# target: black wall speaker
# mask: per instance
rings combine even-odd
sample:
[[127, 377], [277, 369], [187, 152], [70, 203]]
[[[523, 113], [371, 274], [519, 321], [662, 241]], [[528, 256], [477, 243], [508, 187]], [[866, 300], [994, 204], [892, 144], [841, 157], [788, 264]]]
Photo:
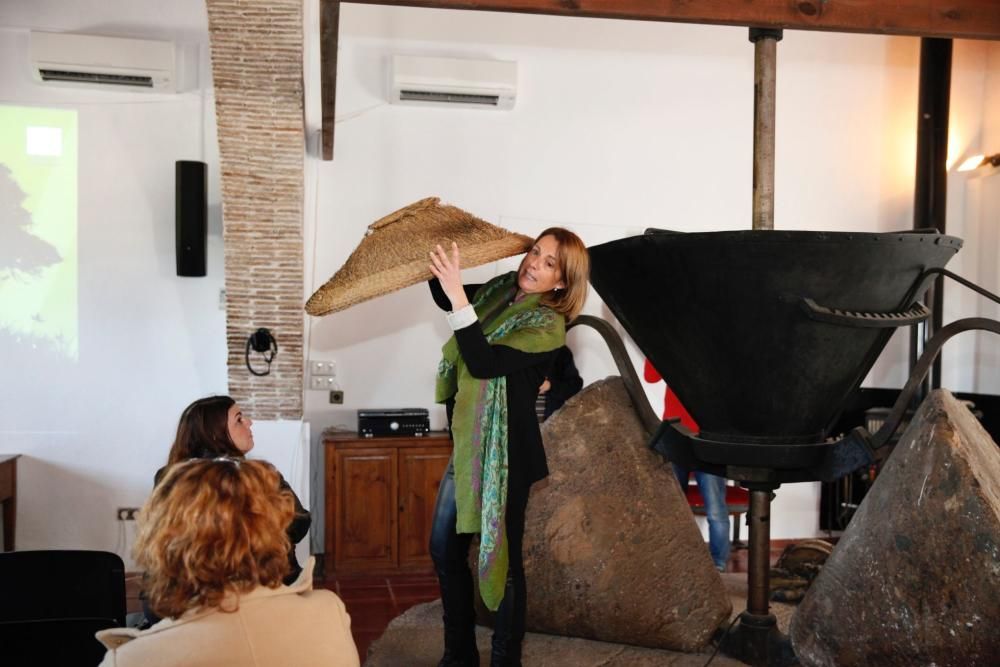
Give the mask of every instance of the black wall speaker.
[[178, 276], [193, 277], [206, 276], [207, 225], [207, 165], [202, 161], [176, 161], [175, 183], [176, 272]]

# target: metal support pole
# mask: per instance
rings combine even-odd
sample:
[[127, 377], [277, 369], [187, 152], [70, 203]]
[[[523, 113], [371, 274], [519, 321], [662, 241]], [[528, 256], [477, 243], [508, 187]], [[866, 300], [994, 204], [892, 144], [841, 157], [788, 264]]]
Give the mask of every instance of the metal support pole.
[[[776, 629], [776, 618], [769, 614], [770, 518], [770, 505], [772, 486], [745, 485], [750, 490], [749, 527], [749, 562], [747, 608], [740, 616], [739, 626], [723, 641], [724, 651], [756, 667], [769, 665], [769, 644]], [[755, 44], [754, 93], [753, 183], [752, 230], [772, 230], [774, 226], [775, 109], [776, 105], [776, 44], [783, 37], [780, 29], [749, 28], [749, 40]]]
[[741, 617], [741, 624], [744, 635], [743, 659], [756, 667], [761, 667], [771, 664], [770, 648], [771, 636], [776, 630], [776, 618], [769, 613], [770, 524], [771, 489], [750, 489], [748, 587], [747, 610]]
[[[950, 80], [953, 44], [951, 39], [925, 38], [921, 40], [919, 75], [916, 174], [914, 201], [914, 228], [935, 228], [943, 235], [946, 231], [947, 174], [946, 168], [950, 106]], [[926, 296], [932, 311], [932, 319], [923, 328], [924, 342], [932, 337], [943, 324], [943, 279], [938, 277]], [[941, 387], [941, 361], [939, 357], [935, 362], [931, 373], [917, 394], [918, 403], [930, 389]], [[922, 344], [911, 334], [911, 372]]]
[[754, 106], [753, 185], [753, 201], [752, 230], [769, 230], [774, 228], [774, 176], [776, 77], [776, 44], [782, 37], [781, 29], [766, 29], [750, 28], [750, 39], [755, 45]]
[[769, 611], [770, 530], [770, 514], [771, 494], [770, 490], [750, 490], [749, 534], [750, 545], [748, 557], [748, 612], [757, 615], [767, 615]]
[[755, 667], [782, 667], [797, 663], [787, 638], [778, 631], [776, 617], [769, 612], [770, 526], [770, 506], [773, 492], [778, 484], [746, 482], [742, 485], [750, 491], [750, 503], [748, 516], [749, 532], [749, 559], [747, 609], [739, 615], [739, 623], [721, 643], [723, 652]]

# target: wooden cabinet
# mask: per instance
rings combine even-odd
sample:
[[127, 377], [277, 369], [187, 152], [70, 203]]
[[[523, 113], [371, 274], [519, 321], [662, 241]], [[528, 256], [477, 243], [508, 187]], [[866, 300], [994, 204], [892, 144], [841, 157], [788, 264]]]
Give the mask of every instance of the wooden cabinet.
[[355, 434], [324, 435], [326, 497], [325, 564], [337, 572], [386, 572], [430, 570], [432, 566], [428, 548], [430, 530], [438, 488], [451, 455], [451, 441], [446, 433], [432, 433], [424, 437], [360, 438]]

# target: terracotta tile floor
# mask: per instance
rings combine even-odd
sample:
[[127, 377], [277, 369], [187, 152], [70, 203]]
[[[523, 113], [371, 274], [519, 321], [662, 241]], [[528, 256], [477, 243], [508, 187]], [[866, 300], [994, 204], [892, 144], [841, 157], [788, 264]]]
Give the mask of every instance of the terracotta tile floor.
[[[315, 582], [316, 587], [323, 587], [338, 593], [345, 603], [352, 620], [352, 632], [363, 663], [369, 647], [383, 633], [389, 622], [412, 606], [437, 599], [439, 595], [436, 576], [430, 574], [414, 575], [372, 576], [346, 575]], [[730, 555], [728, 572], [745, 573], [748, 567], [748, 553], [746, 549], [734, 549]], [[785, 547], [799, 540], [772, 540], [771, 561], [773, 565]]]
[[[315, 588], [326, 588], [338, 594], [344, 602], [352, 621], [352, 632], [363, 663], [369, 647], [384, 631], [390, 621], [414, 605], [432, 601], [439, 597], [437, 580], [433, 573], [383, 576], [365, 575], [332, 575], [324, 580], [318, 579], [314, 582]], [[748, 553], [746, 549], [734, 549], [730, 556], [728, 571], [738, 573], [748, 571]], [[138, 599], [139, 575], [130, 574], [127, 578], [128, 612], [141, 610]], [[784, 548], [799, 540], [771, 540], [771, 560], [772, 566]]]
[[[432, 601], [439, 597], [437, 578], [432, 574], [408, 574], [387, 576], [359, 575], [344, 575], [314, 581], [314, 588], [325, 588], [338, 594], [344, 602], [351, 619], [352, 633], [363, 661], [369, 647], [384, 631], [390, 621], [414, 605]], [[129, 573], [126, 578], [127, 613], [141, 612], [141, 603], [138, 596], [141, 584], [141, 574]]]
[[317, 580], [314, 586], [326, 588], [338, 594], [344, 602], [351, 619], [352, 632], [363, 663], [369, 647], [383, 632], [391, 620], [398, 616], [414, 605], [434, 600], [439, 597], [437, 578], [432, 574], [410, 574], [386, 576], [358, 575], [343, 575], [323, 581]]

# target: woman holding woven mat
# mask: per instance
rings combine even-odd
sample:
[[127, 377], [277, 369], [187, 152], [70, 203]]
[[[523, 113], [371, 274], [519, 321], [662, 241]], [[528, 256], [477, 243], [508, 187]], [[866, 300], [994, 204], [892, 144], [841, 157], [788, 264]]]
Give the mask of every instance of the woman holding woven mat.
[[444, 610], [445, 651], [439, 667], [478, 666], [472, 575], [467, 562], [473, 534], [479, 533], [478, 577], [481, 599], [496, 615], [491, 654], [491, 666], [519, 666], [521, 645], [525, 630], [526, 596], [521, 547], [530, 485], [549, 474], [534, 408], [536, 396], [558, 349], [565, 344], [565, 324], [580, 312], [587, 293], [589, 259], [585, 245], [573, 232], [560, 228], [549, 228], [538, 237], [516, 271], [501, 275], [481, 286], [464, 286], [461, 281], [459, 248], [453, 242], [450, 254], [438, 245], [431, 253], [431, 290], [437, 304], [446, 310], [454, 335], [444, 346], [437, 379], [436, 400], [446, 404], [454, 445], [453, 459], [439, 487], [430, 547], [440, 585]]

